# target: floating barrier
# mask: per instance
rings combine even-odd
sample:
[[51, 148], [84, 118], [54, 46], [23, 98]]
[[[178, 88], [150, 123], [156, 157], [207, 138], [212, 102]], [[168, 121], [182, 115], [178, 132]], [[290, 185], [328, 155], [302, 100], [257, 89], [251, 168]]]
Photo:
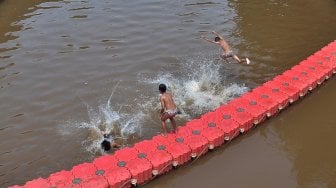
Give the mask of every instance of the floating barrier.
[[203, 115], [198, 119], [191, 120], [184, 126], [180, 126], [175, 134], [169, 134], [166, 136], [156, 135], [150, 140], [145, 140], [135, 144], [132, 148], [124, 148], [115, 152], [113, 155], [107, 155], [96, 158], [93, 162], [80, 164], [74, 167], [69, 171], [62, 171], [54, 173], [46, 178], [40, 178], [26, 182], [24, 186], [15, 185], [10, 188], [48, 188], [52, 187], [63, 188], [71, 187], [94, 188], [105, 188], [109, 187], [118, 188], [125, 188], [143, 184], [171, 170], [205, 154], [209, 151], [235, 138], [241, 133], [245, 133], [268, 118], [273, 116], [297, 100], [316, 88], [336, 73], [336, 40], [300, 63], [269, 81], [238, 98], [234, 99], [227, 104], [221, 106], [214, 110]]

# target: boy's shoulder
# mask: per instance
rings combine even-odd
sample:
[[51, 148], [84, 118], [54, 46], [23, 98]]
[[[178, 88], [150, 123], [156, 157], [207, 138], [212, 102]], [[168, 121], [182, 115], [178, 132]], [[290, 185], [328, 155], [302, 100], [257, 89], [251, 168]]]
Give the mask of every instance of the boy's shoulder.
[[160, 98], [166, 99], [165, 98], [173, 96], [170, 94], [172, 93], [166, 92], [163, 94], [161, 94]]

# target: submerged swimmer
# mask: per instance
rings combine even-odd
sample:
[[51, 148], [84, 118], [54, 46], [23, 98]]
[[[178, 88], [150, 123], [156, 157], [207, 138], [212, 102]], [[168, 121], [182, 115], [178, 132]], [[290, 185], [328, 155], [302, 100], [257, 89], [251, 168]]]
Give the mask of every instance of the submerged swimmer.
[[118, 149], [122, 146], [121, 145], [113, 141], [112, 135], [110, 134], [105, 134], [103, 135], [104, 139], [101, 143], [101, 146], [104, 151], [109, 151], [111, 149]]
[[246, 64], [249, 64], [250, 62], [249, 58], [241, 59], [236, 55], [234, 54], [229, 45], [222, 36], [217, 33], [218, 32], [212, 31], [213, 34], [216, 35], [214, 41], [209, 39], [204, 36], [200, 37], [203, 39], [209, 42], [219, 45], [223, 50], [224, 51], [222, 55], [220, 55], [221, 58], [227, 61], [227, 58], [233, 57], [238, 63], [241, 63], [246, 62]]
[[161, 123], [163, 131], [164, 136], [165, 135], [167, 134], [166, 121], [168, 119], [170, 119], [171, 125], [172, 123], [173, 131], [171, 132], [175, 133], [176, 129], [176, 123], [174, 117], [178, 114], [180, 113], [177, 108], [173, 100], [172, 94], [168, 92], [166, 92], [166, 88], [167, 89], [165, 84], [160, 84], [159, 87], [160, 96], [161, 108], [160, 115], [161, 113]]

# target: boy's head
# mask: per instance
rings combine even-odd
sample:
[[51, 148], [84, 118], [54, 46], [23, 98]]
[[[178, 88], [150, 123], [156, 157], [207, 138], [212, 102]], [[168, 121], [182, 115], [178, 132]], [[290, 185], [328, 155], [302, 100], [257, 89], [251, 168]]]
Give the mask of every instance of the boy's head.
[[107, 140], [104, 139], [101, 144], [102, 149], [105, 151], [109, 151], [111, 148], [111, 143]]
[[215, 36], [215, 42], [219, 42], [220, 40], [221, 39], [217, 36], [216, 38]]
[[101, 146], [104, 151], [108, 151], [110, 150], [112, 146], [111, 145], [111, 141], [112, 135], [110, 134], [103, 134], [103, 136], [104, 140], [101, 142]]
[[160, 93], [162, 93], [166, 92], [166, 88], [167, 89], [165, 84], [161, 84], [160, 83], [159, 88]]

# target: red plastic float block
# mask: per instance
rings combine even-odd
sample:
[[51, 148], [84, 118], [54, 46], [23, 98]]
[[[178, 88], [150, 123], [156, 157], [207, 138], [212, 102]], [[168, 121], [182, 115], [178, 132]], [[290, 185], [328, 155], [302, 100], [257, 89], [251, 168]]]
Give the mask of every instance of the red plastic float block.
[[224, 140], [228, 141], [231, 140], [239, 135], [239, 132], [240, 124], [232, 119], [231, 116], [231, 115], [222, 114], [222, 113], [218, 111], [213, 111], [215, 112], [209, 112], [200, 117], [202, 118], [201, 119], [204, 123], [206, 125], [210, 124], [215, 123], [217, 127], [224, 131]]
[[58, 172], [52, 174], [47, 178], [50, 183], [51, 187], [63, 188], [72, 187], [72, 181], [75, 177], [73, 175], [70, 171], [63, 171], [65, 170]]
[[191, 155], [192, 151], [190, 147], [185, 144], [181, 143], [175, 143], [177, 144], [166, 145], [166, 150], [169, 154], [170, 153], [173, 158], [173, 162], [172, 163], [174, 167], [176, 167], [184, 164], [191, 160]]
[[321, 74], [310, 69], [306, 66], [300, 64], [295, 66], [290, 70], [297, 72], [295, 73], [303, 79], [307, 80], [310, 84], [311, 85], [309, 89], [310, 90], [312, 90], [317, 87], [317, 85], [321, 84], [324, 80], [323, 74]]
[[328, 46], [323, 48], [322, 49], [322, 50], [315, 53], [314, 55], [321, 58], [322, 59], [326, 61], [331, 65], [333, 69], [333, 73], [335, 73], [336, 65], [336, 47], [332, 48], [330, 47], [332, 46]]
[[324, 47], [313, 55], [317, 57], [321, 59], [319, 60], [324, 60], [332, 67], [334, 75], [336, 72], [336, 42], [331, 42], [331, 43]]
[[299, 93], [299, 96], [303, 96], [306, 95], [312, 86], [308, 80], [298, 76], [301, 76], [299, 75], [294, 71], [290, 70], [286, 70], [282, 75], [283, 76], [288, 77], [290, 82], [288, 82], [298, 88], [302, 88], [302, 93]]
[[49, 181], [47, 179], [39, 178], [37, 179], [36, 179], [26, 182], [26, 184], [22, 187], [27, 188], [38, 188], [49, 187], [51, 186]]
[[281, 92], [280, 89], [276, 88], [268, 87], [267, 85], [263, 85], [258, 87], [253, 90], [254, 92], [258, 92], [261, 96], [262, 95], [264, 94], [269, 96], [272, 100], [276, 101], [279, 105], [278, 104], [278, 109], [281, 110], [285, 108], [289, 103], [289, 96], [284, 93]]
[[114, 157], [120, 161], [128, 161], [134, 159], [136, 159], [138, 154], [138, 151], [136, 149], [132, 148], [125, 147], [125, 148], [118, 150], [114, 153]]
[[201, 131], [201, 135], [206, 138], [209, 142], [209, 148], [210, 150], [221, 145], [225, 142], [225, 138], [224, 140], [225, 135], [224, 131], [217, 127], [218, 126], [214, 123], [207, 124], [209, 128], [204, 129]]
[[209, 149], [214, 149], [214, 147], [217, 147], [223, 144], [225, 140], [224, 139], [224, 135], [225, 137], [224, 131], [218, 128], [216, 124], [216, 123], [213, 122], [206, 124], [200, 119], [195, 119], [197, 120], [193, 120], [186, 123], [186, 126], [190, 128], [193, 131], [201, 131], [201, 135], [206, 138], [209, 142]]
[[147, 155], [147, 159], [149, 160], [153, 167], [152, 173], [154, 176], [162, 174], [167, 172], [171, 170], [172, 168], [173, 159], [171, 154], [166, 151], [165, 152], [166, 146], [162, 145], [158, 146], [157, 145], [157, 149]]
[[115, 152], [114, 157], [119, 160], [118, 165], [118, 166], [122, 167], [126, 167], [130, 172], [132, 177], [131, 181], [132, 185], [141, 184], [150, 179], [152, 175], [152, 166], [150, 162], [148, 160], [141, 156], [142, 154], [138, 152], [135, 148], [124, 148]]
[[187, 137], [192, 135], [192, 129], [190, 127], [184, 126], [180, 126], [177, 128], [177, 132], [175, 136], [176, 138], [179, 137]]
[[260, 123], [266, 119], [266, 109], [256, 103], [255, 101], [250, 101], [244, 98], [238, 97], [240, 98], [236, 98], [229, 102], [229, 103], [237, 108], [242, 108], [246, 109], [247, 112], [253, 116], [253, 123], [256, 125]]
[[183, 143], [187, 145], [191, 148], [191, 157], [194, 158], [201, 155], [205, 154], [208, 150], [208, 140], [202, 136], [200, 135], [201, 131], [197, 130], [192, 130], [188, 127], [184, 126], [180, 126], [178, 129], [176, 136], [177, 137], [175, 141], [178, 143]]
[[[119, 167], [126, 167], [129, 171], [132, 177], [131, 180], [131, 184], [135, 186], [136, 185], [140, 185], [149, 180], [152, 178], [152, 166], [150, 162], [146, 159], [142, 158], [138, 158], [128, 161], [119, 161], [118, 164]], [[142, 157], [141, 154], [140, 157]]]
[[116, 168], [105, 171], [104, 176], [110, 185], [109, 188], [119, 188], [121, 187], [126, 188], [130, 188], [132, 187], [131, 183], [132, 179], [131, 180], [131, 175], [128, 169], [120, 167], [121, 168]]
[[308, 77], [303, 75], [304, 74], [308, 74], [305, 72], [304, 71], [302, 75], [301, 73], [302, 72], [298, 72], [294, 70], [291, 69], [286, 71], [282, 74], [289, 77], [290, 77], [293, 81], [303, 83], [308, 86], [308, 90], [310, 91], [314, 89], [317, 85], [318, 84], [314, 84], [318, 81], [315, 79], [308, 78]]
[[335, 52], [336, 54], [336, 41], [334, 41], [330, 43], [326, 46], [324, 47], [319, 51], [328, 52], [332, 52], [330, 53]]
[[266, 116], [269, 117], [275, 115], [278, 111], [278, 106], [279, 104], [277, 102], [270, 98], [270, 96], [266, 94], [261, 94], [258, 92], [252, 92], [254, 91], [246, 93], [241, 97], [248, 100], [252, 103], [262, 106], [266, 111]]
[[231, 116], [234, 120], [240, 124], [240, 132], [242, 133], [249, 130], [249, 129], [253, 127], [253, 117], [251, 114], [247, 113], [245, 108], [242, 107], [238, 108], [233, 105], [229, 104], [225, 105], [220, 106], [218, 109], [215, 110], [217, 111], [222, 115], [223, 119], [228, 116]]
[[315, 67], [315, 66], [310, 65], [310, 62], [307, 60], [302, 61], [299, 65], [296, 66], [301, 66], [301, 69], [305, 71], [314, 74], [317, 79], [317, 84], [319, 85], [323, 83], [325, 81], [326, 77], [326, 73], [324, 71], [320, 71], [320, 69]]
[[93, 164], [97, 169], [96, 174], [104, 176], [107, 180], [110, 186], [110, 187], [114, 188], [125, 187], [123, 188], [130, 187], [131, 187], [131, 175], [129, 171], [124, 167], [119, 167], [118, 164], [119, 161], [112, 155], [107, 155], [94, 159]]
[[208, 127], [207, 126], [201, 119], [194, 119], [190, 121], [188, 121], [185, 125], [185, 126], [190, 128], [193, 129], [202, 130]]
[[143, 141], [136, 143], [133, 148], [137, 150], [139, 153], [143, 153], [148, 154], [156, 150], [157, 148], [157, 143], [151, 140], [143, 140]]
[[280, 82], [276, 80], [272, 80], [265, 83], [264, 84], [264, 85], [273, 89], [278, 89], [282, 92], [288, 95], [289, 97], [289, 102], [292, 103], [299, 99], [299, 89], [290, 85], [288, 82]]
[[172, 163], [173, 167], [178, 167], [176, 166], [182, 165], [191, 160], [191, 149], [186, 145], [182, 143], [176, 143], [175, 138], [176, 140], [176, 135], [174, 134], [169, 134], [166, 136], [158, 135], [153, 137], [152, 140], [158, 144], [158, 147], [165, 147], [165, 151], [167, 151], [172, 157]]
[[97, 168], [91, 163], [84, 163], [73, 167], [71, 170], [72, 175], [73, 173], [74, 179], [72, 180], [72, 184], [74, 184], [70, 187], [78, 187], [85, 188], [98, 187], [107, 188], [110, 186], [109, 185], [106, 179], [102, 176], [98, 174], [96, 174], [97, 170]]
[[134, 148], [138, 150], [139, 154], [138, 155], [139, 158], [146, 158], [151, 163], [153, 167], [152, 174], [155, 176], [166, 172], [172, 169], [172, 158], [170, 154], [163, 149], [167, 148], [163, 145], [159, 147], [157, 143], [155, 141], [151, 140], [144, 140], [134, 145]]
[[176, 134], [168, 134], [164, 136], [160, 134], [155, 136], [151, 139], [159, 145], [163, 145], [168, 146], [166, 145], [174, 144], [175, 142]]
[[95, 159], [92, 163], [96, 168], [98, 170], [102, 170], [106, 171], [110, 169], [112, 169], [119, 168], [117, 164], [120, 161], [112, 155], [103, 155], [105, 156], [101, 156]]
[[181, 143], [176, 143], [175, 138], [176, 140], [176, 134], [167, 134], [166, 136], [158, 135], [153, 137], [152, 140], [156, 142], [159, 146], [162, 145], [166, 147], [165, 151], [166, 150], [173, 158], [173, 160], [172, 162], [174, 167], [176, 167], [184, 164], [190, 160], [191, 160], [191, 151], [190, 147], [185, 144]]
[[289, 86], [297, 88], [299, 92], [299, 96], [301, 97], [305, 95], [308, 91], [309, 89], [309, 85], [310, 84], [301, 82], [294, 77], [290, 77], [286, 75], [278, 75], [272, 80], [278, 82], [284, 86]]
[[310, 56], [305, 63], [302, 63], [302, 64], [310, 67], [314, 67], [317, 70], [325, 74], [325, 79], [332, 77], [333, 72], [333, 68], [332, 64], [323, 59], [323, 58], [315, 56]]
[[[331, 48], [330, 46], [330, 48], [325, 50], [323, 48], [322, 50], [315, 53], [314, 56], [318, 57], [319, 58], [324, 62], [327, 63], [324, 65], [331, 67], [333, 69], [333, 73], [335, 73], [336, 71], [336, 47]], [[328, 45], [327, 47], [329, 47]]]

